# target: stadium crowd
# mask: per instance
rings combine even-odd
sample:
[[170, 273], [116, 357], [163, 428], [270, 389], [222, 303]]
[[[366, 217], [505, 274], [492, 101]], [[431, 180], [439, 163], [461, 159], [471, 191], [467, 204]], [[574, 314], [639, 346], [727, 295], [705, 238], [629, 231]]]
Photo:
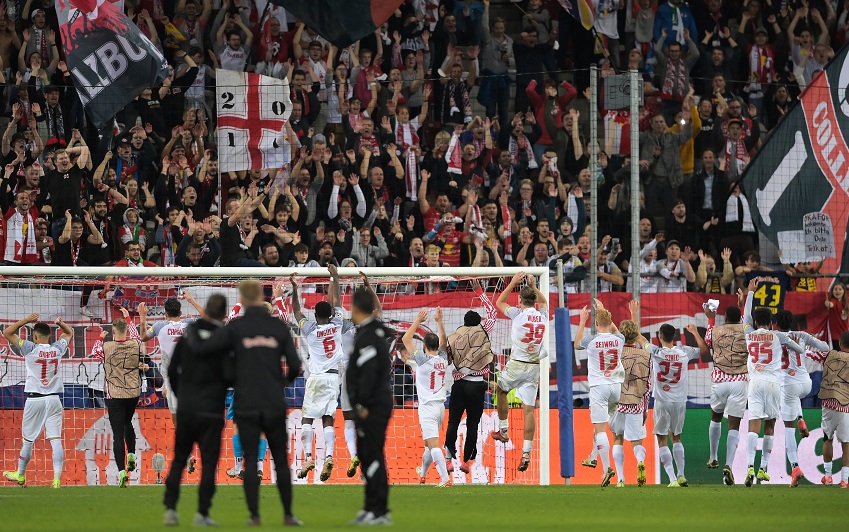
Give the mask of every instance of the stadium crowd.
[[[599, 109], [602, 143], [589, 147], [589, 65], [599, 64], [603, 81], [616, 72], [637, 68], [644, 77], [645, 101], [640, 113], [640, 242], [643, 291], [702, 291], [731, 294], [747, 272], [759, 268], [758, 237], [739, 176], [800, 92], [846, 39], [848, 4], [817, 0], [741, 0], [596, 1], [595, 31], [587, 31], [554, 0], [408, 1], [374, 34], [340, 51], [275, 5], [247, 0], [125, 0], [126, 12], [168, 59], [173, 74], [160, 86], [149, 88], [116, 116], [114, 125], [98, 131], [89, 123], [63, 58], [53, 0], [7, 0], [0, 12], [0, 60], [4, 69], [1, 202], [4, 213], [4, 264], [220, 266], [427, 266], [549, 265], [563, 258], [568, 292], [588, 291], [590, 247], [598, 246], [599, 290], [625, 290], [631, 242], [627, 112]], [[291, 82], [291, 164], [281, 168], [220, 174], [216, 145], [215, 80], [217, 68], [254, 71]], [[598, 180], [598, 241], [589, 236], [590, 182]], [[816, 263], [786, 266], [788, 273], [818, 272]], [[601, 169], [594, 176], [588, 167], [590, 149], [597, 149]], [[796, 290], [817, 289], [804, 277], [793, 282]]]

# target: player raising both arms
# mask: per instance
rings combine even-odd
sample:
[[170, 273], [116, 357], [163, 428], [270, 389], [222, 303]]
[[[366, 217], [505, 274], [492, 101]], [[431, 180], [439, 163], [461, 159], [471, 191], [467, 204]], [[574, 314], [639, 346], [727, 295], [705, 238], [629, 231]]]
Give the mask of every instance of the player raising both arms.
[[754, 291], [757, 287], [757, 278], [749, 282], [744, 314], [744, 329], [749, 357], [747, 362], [750, 384], [748, 391], [749, 427], [747, 438], [747, 460], [748, 468], [745, 483], [746, 487], [751, 487], [756, 476], [754, 464], [761, 425], [765, 425], [761, 461], [757, 476], [758, 481], [769, 481], [768, 466], [774, 441], [774, 426], [780, 412], [782, 375], [781, 370], [783, 345], [796, 353], [804, 353], [804, 350], [784, 333], [771, 330], [772, 315], [769, 309], [759, 308], [752, 311]]
[[[530, 458], [535, 430], [534, 412], [539, 384], [541, 351], [548, 323], [547, 298], [536, 288], [534, 276], [518, 272], [499, 296], [495, 304], [499, 311], [512, 320], [511, 331], [511, 358], [497, 377], [497, 405], [500, 430], [491, 432], [491, 437], [495, 440], [505, 443], [509, 442], [508, 393], [514, 389], [523, 406], [524, 436], [521, 461], [518, 470], [526, 471], [530, 464]], [[513, 307], [506, 302], [514, 289], [524, 279], [527, 283], [521, 290], [519, 296], [519, 307]]]
[[[797, 423], [803, 439], [809, 435], [808, 431], [803, 418], [801, 400], [811, 392], [812, 382], [802, 359], [802, 355], [797, 353], [791, 353], [787, 347], [783, 347], [782, 362], [782, 400], [780, 410], [780, 414], [785, 427], [785, 447], [787, 459], [791, 465], [791, 487], [797, 487], [803, 473], [798, 464], [798, 447], [796, 439], [796, 431]], [[824, 353], [830, 352], [830, 346], [825, 342], [821, 341], [804, 331], [791, 332], [793, 321], [793, 314], [787, 310], [780, 310], [776, 317], [776, 325], [779, 331], [790, 335], [804, 350], [807, 357], [820, 361], [820, 354], [810, 350], [811, 349]]]
[[[31, 457], [34, 442], [43, 431], [52, 448], [52, 458], [54, 473], [52, 488], [60, 488], [64, 459], [62, 440], [63, 407], [59, 395], [63, 390], [63, 383], [59, 366], [61, 359], [66, 352], [73, 333], [72, 329], [58, 317], [54, 323], [63, 331], [54, 344], [49, 343], [51, 331], [49, 325], [38, 321], [40, 316], [37, 312], [6, 328], [2, 333], [14, 351], [24, 356], [26, 368], [26, 378], [24, 390], [27, 396], [23, 411], [22, 432], [23, 443], [20, 453], [17, 471], [4, 471], [4, 478], [21, 486], [26, 486], [26, 470]], [[32, 341], [20, 339], [18, 332], [22, 326], [34, 322]]]
[[434, 462], [441, 480], [437, 487], [446, 487], [452, 485], [447, 469], [446, 460], [439, 443], [439, 432], [444, 417], [446, 394], [445, 379], [448, 363], [445, 349], [447, 339], [442, 318], [442, 308], [437, 308], [435, 318], [439, 332], [438, 336], [431, 332], [426, 333], [423, 338], [424, 350], [416, 349], [413, 340], [420, 325], [428, 319], [428, 310], [421, 310], [412, 324], [403, 336], [402, 341], [406, 351], [402, 356], [405, 363], [412, 359], [417, 363], [415, 382], [418, 400], [418, 413], [422, 435], [426, 447], [422, 459], [422, 465], [417, 468], [421, 484], [425, 484], [428, 468]]
[[339, 287], [338, 274], [333, 267], [330, 271], [331, 276], [328, 291], [328, 301], [320, 301], [314, 307], [315, 321], [307, 320], [301, 309], [300, 299], [294, 272], [290, 277], [292, 292], [292, 311], [307, 342], [309, 375], [305, 385], [305, 394], [303, 402], [302, 440], [305, 457], [305, 464], [298, 473], [298, 478], [304, 478], [316, 465], [312, 457], [313, 437], [313, 420], [319, 417], [322, 421], [325, 441], [325, 460], [319, 480], [324, 481], [329, 480], [333, 467], [333, 453], [335, 442], [334, 419], [340, 391], [339, 372], [338, 367], [343, 358], [342, 343], [342, 329], [343, 323], [342, 308], [338, 306], [339, 300]]
[[739, 442], [739, 427], [746, 408], [749, 382], [746, 343], [739, 306], [729, 305], [725, 312], [725, 324], [714, 327], [716, 312], [706, 305], [705, 314], [709, 320], [705, 340], [712, 352], [714, 367], [711, 376], [712, 385], [710, 402], [712, 414], [709, 430], [709, 457], [707, 468], [713, 469], [718, 467], [718, 452], [723, 415], [728, 416], [728, 430], [726, 442], [726, 458], [723, 470], [723, 478], [726, 485], [734, 485], [732, 468]]
[[646, 481], [645, 464], [646, 450], [642, 441], [646, 436], [645, 424], [650, 396], [652, 365], [650, 353], [640, 347], [640, 341], [645, 339], [640, 335], [638, 315], [639, 302], [633, 299], [629, 305], [632, 320], [623, 320], [620, 325], [620, 331], [625, 340], [621, 358], [626, 377], [622, 384], [619, 403], [610, 420], [610, 428], [614, 435], [613, 456], [618, 478], [617, 487], [625, 487], [623, 440], [631, 442], [633, 452], [638, 463], [638, 473], [637, 478], [638, 486], [642, 487]]
[[624, 381], [625, 373], [620, 357], [626, 340], [612, 321], [611, 313], [604, 308], [600, 301], [593, 300], [596, 310], [596, 326], [597, 334], [584, 337], [584, 330], [591, 313], [586, 306], [581, 310], [580, 319], [574, 342], [575, 350], [585, 352], [588, 363], [588, 374], [590, 410], [590, 417], [594, 427], [594, 443], [602, 462], [604, 473], [601, 485], [607, 487], [615, 473], [610, 466], [610, 443], [606, 431], [606, 427], [620, 400], [621, 386]]

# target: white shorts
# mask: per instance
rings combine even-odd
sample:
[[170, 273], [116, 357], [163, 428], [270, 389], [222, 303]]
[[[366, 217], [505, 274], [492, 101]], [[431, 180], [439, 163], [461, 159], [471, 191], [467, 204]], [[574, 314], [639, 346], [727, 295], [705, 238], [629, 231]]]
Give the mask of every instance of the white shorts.
[[802, 398], [807, 396], [811, 391], [812, 387], [812, 383], [809, 378], [805, 383], [798, 383], [788, 384], [781, 387], [782, 395], [782, 400], [780, 408], [781, 421], [790, 422], [796, 421], [803, 414], [801, 402]]
[[23, 409], [22, 434], [23, 439], [31, 442], [37, 440], [43, 429], [46, 439], [62, 438], [63, 413], [62, 403], [58, 395], [50, 395], [52, 396], [27, 398]]
[[305, 394], [303, 402], [303, 418], [318, 419], [324, 416], [334, 417], [340, 392], [340, 386], [338, 374], [311, 374], [306, 382], [305, 389]]
[[849, 413], [832, 410], [828, 408], [822, 408], [822, 423], [821, 425], [825, 439], [831, 439], [836, 436], [837, 440], [842, 443], [849, 442]]
[[654, 406], [654, 427], [653, 434], [661, 436], [668, 436], [670, 432], [676, 436], [682, 434], [686, 413], [686, 402], [667, 402], [656, 400]]
[[341, 385], [340, 404], [342, 412], [348, 412], [353, 411], [353, 405], [351, 405], [350, 400], [347, 389], [347, 385], [344, 371], [340, 373]]
[[431, 401], [424, 403], [420, 403], [418, 407], [418, 415], [423, 439], [426, 440], [433, 438], [439, 438], [441, 426], [444, 418], [445, 407], [444, 402], [436, 401]]
[[745, 412], [748, 398], [748, 381], [734, 381], [730, 382], [713, 383], [711, 390], [710, 405], [713, 412], [722, 413], [730, 417], [742, 418]]
[[608, 423], [616, 409], [620, 398], [621, 388], [621, 384], [608, 384], [591, 386], [589, 390], [590, 415], [592, 424], [601, 423]]
[[780, 384], [759, 379], [754, 379], [749, 382], [748, 397], [749, 419], [757, 420], [772, 419], [777, 419], [780, 413], [781, 397], [781, 388]]
[[168, 409], [171, 414], [177, 414], [177, 397], [170, 386], [170, 382], [166, 377], [163, 381], [163, 387], [166, 392], [166, 400]]
[[617, 410], [613, 414], [610, 420], [610, 428], [614, 435], [624, 435], [624, 439], [628, 441], [635, 441], [644, 439], [646, 436], [646, 430], [643, 421], [643, 414], [639, 414], [623, 413]]
[[539, 364], [530, 364], [513, 360], [510, 360], [502, 371], [498, 374], [498, 385], [501, 390], [508, 392], [514, 389], [516, 390], [516, 395], [524, 405], [535, 407], [539, 383], [539, 373], [540, 369]]

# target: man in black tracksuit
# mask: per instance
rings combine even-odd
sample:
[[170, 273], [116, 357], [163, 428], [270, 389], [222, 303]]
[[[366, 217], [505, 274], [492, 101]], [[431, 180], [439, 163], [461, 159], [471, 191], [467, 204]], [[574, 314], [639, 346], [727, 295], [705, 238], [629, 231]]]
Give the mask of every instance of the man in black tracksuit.
[[177, 344], [167, 373], [172, 390], [178, 399], [178, 413], [175, 434], [175, 447], [174, 456], [166, 482], [164, 502], [166, 509], [164, 520], [166, 527], [179, 525], [176, 510], [179, 494], [181, 477], [195, 442], [199, 446], [202, 466], [201, 479], [198, 494], [198, 511], [194, 520], [194, 526], [217, 526], [216, 522], [208, 515], [215, 489], [216, 469], [220, 453], [221, 433], [224, 426], [222, 407], [228, 384], [225, 375], [225, 353], [219, 350], [202, 356], [198, 348], [201, 343], [209, 339], [222, 326], [227, 313], [227, 300], [222, 294], [213, 294], [207, 301], [204, 318], [190, 324]]
[[352, 300], [351, 319], [358, 328], [347, 368], [346, 381], [350, 401], [356, 411], [357, 449], [362, 464], [361, 469], [365, 474], [365, 505], [351, 524], [373, 525], [392, 524], [388, 511], [388, 495], [389, 487], [384, 452], [387, 426], [392, 413], [393, 401], [390, 385], [391, 363], [388, 343], [388, 334], [381, 321], [372, 316], [375, 308], [373, 295], [363, 286], [355, 291]]
[[[238, 426], [244, 453], [244, 490], [250, 514], [249, 526], [261, 525], [258, 508], [259, 480], [257, 473], [258, 446], [261, 432], [265, 433], [270, 451], [275, 463], [278, 490], [284, 510], [284, 524], [290, 526], [303, 524], [292, 514], [292, 485], [286, 446], [287, 442], [285, 387], [299, 375], [301, 364], [289, 328], [280, 320], [270, 315], [263, 303], [263, 289], [259, 282], [248, 280], [239, 284], [239, 301], [247, 309], [241, 319], [231, 321], [210, 340], [208, 349], [231, 353], [234, 369], [234, 422]], [[287, 364], [287, 374], [282, 373], [281, 360]]]

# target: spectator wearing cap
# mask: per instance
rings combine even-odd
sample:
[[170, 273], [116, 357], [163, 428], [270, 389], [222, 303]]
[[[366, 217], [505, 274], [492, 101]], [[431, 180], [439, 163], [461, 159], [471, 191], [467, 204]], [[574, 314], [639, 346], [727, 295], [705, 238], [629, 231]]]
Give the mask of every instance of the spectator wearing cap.
[[711, 219], [703, 221], [697, 214], [688, 212], [685, 202], [681, 199], [678, 199], [666, 219], [664, 230], [665, 237], [680, 243], [681, 247], [695, 249], [702, 249], [705, 247], [702, 238], [706, 229], [710, 227]]
[[751, 153], [755, 146], [756, 140], [753, 136], [743, 136], [743, 123], [741, 119], [733, 118], [727, 121], [727, 134], [723, 144], [724, 151], [721, 158], [720, 168], [725, 170], [729, 180], [734, 180], [743, 173], [750, 160]]
[[[667, 123], [671, 123], [674, 118], [690, 89], [689, 77], [700, 56], [698, 48], [691, 39], [691, 35], [695, 35], [695, 31], [683, 29], [683, 41], [666, 39], [667, 28], [663, 28], [662, 38], [658, 39], [654, 49], [657, 62], [657, 79], [662, 101], [662, 112]], [[687, 52], [685, 56], [683, 44], [687, 44]], [[681, 0], [674, 0], [679, 6]], [[668, 7], [668, 3], [660, 7]], [[655, 24], [657, 30], [657, 18]], [[664, 46], [668, 41], [668, 46]]]
[[45, 133], [43, 137], [47, 146], [53, 146], [57, 149], [65, 147], [70, 136], [72, 122], [69, 121], [61, 101], [62, 92], [59, 86], [53, 85], [49, 85], [43, 88], [43, 98], [42, 113], [44, 116], [44, 125]]
[[[325, 240], [319, 245], [318, 256], [318, 265], [324, 268], [331, 264], [339, 266], [337, 261], [334, 257], [334, 246], [329, 240]], [[343, 262], [349, 259], [343, 259]]]
[[774, 48], [768, 41], [768, 32], [762, 25], [755, 30], [754, 42], [748, 46], [746, 58], [749, 83], [744, 87], [744, 92], [748, 93], [748, 100], [750, 105], [754, 105], [762, 117], [765, 113], [764, 99], [766, 91], [771, 84], [777, 81], [776, 64], [775, 66], [776, 54]]
[[669, 240], [666, 245], [666, 258], [662, 260], [657, 261], [657, 272], [661, 278], [658, 282], [658, 292], [685, 292], [687, 287], [687, 282], [694, 283], [696, 280], [695, 274], [689, 261], [692, 259], [692, 252], [689, 247], [682, 252], [680, 243], [676, 240]]
[[[47, 23], [46, 12], [43, 8], [36, 8], [30, 13], [23, 12], [23, 19], [31, 18], [33, 24], [28, 28], [24, 29], [23, 34], [22, 57], [29, 59], [33, 53], [38, 53], [44, 64], [53, 64], [55, 70], [55, 66], [54, 59], [57, 63], [60, 55], [56, 44], [55, 35]], [[25, 69], [26, 65], [24, 65], [21, 70]]]
[[[750, 149], [758, 144], [760, 137], [760, 127], [748, 115], [748, 108], [746, 105], [744, 113], [744, 102], [742, 98], [735, 96], [727, 102], [727, 109], [723, 114], [718, 104], [717, 109], [719, 126], [714, 129], [715, 133], [718, 137], [718, 145], [723, 153], [726, 147], [725, 141], [728, 135], [727, 132], [729, 123], [735, 119], [739, 120], [741, 127], [741, 138], [750, 145]], [[730, 172], [730, 168], [726, 167], [726, 172]]]

